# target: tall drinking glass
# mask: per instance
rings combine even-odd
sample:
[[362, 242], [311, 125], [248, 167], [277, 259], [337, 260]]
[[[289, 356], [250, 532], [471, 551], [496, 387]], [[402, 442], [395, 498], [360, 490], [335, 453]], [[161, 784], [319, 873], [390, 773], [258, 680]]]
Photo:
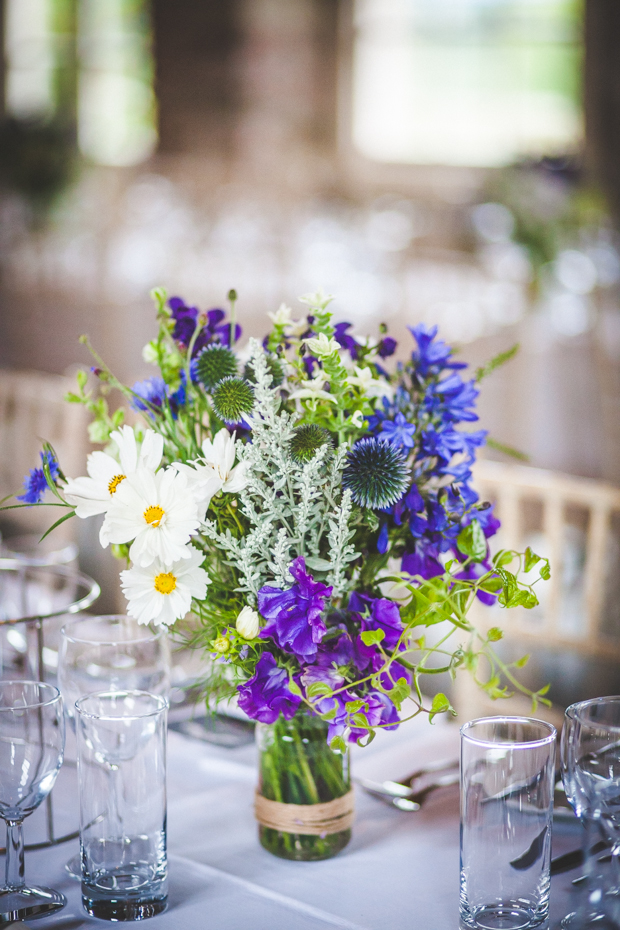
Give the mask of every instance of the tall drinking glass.
[[67, 903], [63, 895], [49, 888], [25, 885], [22, 821], [35, 810], [51, 791], [63, 761], [64, 739], [65, 732], [62, 699], [58, 690], [49, 684], [24, 680], [0, 682], [0, 816], [5, 820], [7, 828], [5, 887], [0, 890], [0, 924], [46, 916], [62, 908]]
[[[75, 702], [88, 694], [101, 691], [145, 691], [168, 698], [170, 686], [170, 653], [167, 631], [162, 628], [154, 630], [127, 616], [119, 615], [85, 616], [71, 621], [62, 627], [58, 669], [58, 683], [64, 699], [65, 710], [71, 729], [75, 732]], [[67, 862], [65, 868], [73, 878], [79, 879], [81, 874], [80, 856], [76, 855]]]
[[76, 711], [82, 876], [82, 899], [85, 910], [92, 916], [113, 921], [136, 920], [153, 916], [165, 910], [167, 899], [166, 802], [166, 743], [167, 701], [162, 697], [139, 691], [120, 691], [88, 695], [77, 701]]
[[[620, 898], [620, 696], [598, 698], [571, 705], [566, 711], [562, 739], [562, 775], [567, 797], [573, 808], [586, 827], [585, 841], [587, 883], [584, 898], [577, 911], [566, 916], [562, 922], [563, 927], [598, 927], [617, 926], [615, 921], [610, 915]], [[611, 870], [606, 873], [599, 867], [598, 858], [606, 845], [611, 853]]]
[[483, 930], [523, 930], [537, 926], [547, 920], [549, 905], [551, 831], [554, 784], [556, 731], [552, 725], [535, 719], [516, 717], [490, 717], [471, 721], [461, 728], [461, 853], [460, 912], [461, 926]]

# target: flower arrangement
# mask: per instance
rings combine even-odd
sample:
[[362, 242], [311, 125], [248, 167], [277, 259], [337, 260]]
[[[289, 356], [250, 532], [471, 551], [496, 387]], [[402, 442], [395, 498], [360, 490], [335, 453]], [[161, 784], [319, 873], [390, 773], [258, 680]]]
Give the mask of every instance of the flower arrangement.
[[[490, 504], [480, 501], [471, 483], [473, 461], [487, 433], [473, 429], [478, 383], [511, 353], [499, 357], [466, 381], [450, 347], [423, 325], [412, 328], [413, 345], [407, 362], [391, 363], [397, 345], [383, 326], [378, 340], [354, 338], [349, 323], [333, 324], [328, 298], [321, 294], [301, 298], [307, 310], [296, 320], [286, 305], [270, 315], [273, 327], [262, 342], [251, 338], [244, 352], [237, 351], [241, 330], [235, 319], [236, 294], [230, 292], [230, 315], [219, 309], [203, 312], [156, 289], [158, 334], [144, 349], [144, 359], [158, 366], [159, 374], [130, 388], [121, 384], [96, 354], [99, 392], [89, 390], [87, 372], [78, 375], [78, 390], [67, 399], [92, 411], [91, 439], [106, 447], [89, 455], [87, 477], [66, 478], [49, 444], [26, 480], [21, 505], [40, 503], [46, 488], [54, 494], [53, 506], [67, 508], [60, 519], [104, 515], [99, 540], [127, 562], [120, 578], [130, 614], [140, 622], [173, 627], [193, 646], [209, 655], [204, 692], [215, 700], [235, 696], [248, 716], [267, 725], [305, 711], [325, 722], [330, 749], [343, 753], [348, 741], [368, 742], [379, 728], [395, 728], [406, 715], [454, 713], [445, 694], [424, 700], [423, 676], [468, 668], [491, 698], [506, 696], [509, 687], [527, 691], [493, 649], [501, 630], [477, 631], [468, 614], [475, 599], [506, 608], [536, 605], [535, 581], [549, 577], [549, 563], [532, 552], [490, 551], [489, 540], [500, 526]], [[107, 395], [115, 387], [142, 418], [141, 426], [124, 425], [126, 405], [110, 413]], [[532, 699], [545, 700], [543, 688]]]

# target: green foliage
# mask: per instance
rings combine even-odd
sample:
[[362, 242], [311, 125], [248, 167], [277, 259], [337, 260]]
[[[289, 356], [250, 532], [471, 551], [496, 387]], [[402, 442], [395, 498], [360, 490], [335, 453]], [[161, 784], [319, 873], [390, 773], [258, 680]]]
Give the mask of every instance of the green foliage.
[[474, 519], [465, 527], [461, 531], [457, 539], [457, 544], [459, 551], [468, 556], [475, 562], [481, 562], [486, 558], [487, 550], [487, 544], [485, 536], [479, 521]]
[[483, 366], [477, 369], [475, 375], [475, 380], [479, 382], [500, 367], [512, 359], [518, 352], [520, 348], [520, 344], [516, 343], [509, 349], [500, 353], [491, 359]]

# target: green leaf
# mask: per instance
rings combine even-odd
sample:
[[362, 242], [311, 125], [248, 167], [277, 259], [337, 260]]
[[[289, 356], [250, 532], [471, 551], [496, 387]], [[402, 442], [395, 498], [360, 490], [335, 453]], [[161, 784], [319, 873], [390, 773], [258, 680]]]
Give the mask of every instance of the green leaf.
[[371, 646], [382, 642], [385, 637], [385, 631], [381, 629], [364, 631], [360, 635], [364, 645]]
[[546, 580], [550, 580], [550, 566], [549, 562], [545, 559], [545, 565], [540, 568], [539, 572], [541, 579]]
[[454, 715], [456, 714], [448, 699], [444, 693], [438, 693], [433, 698], [429, 715], [429, 722], [432, 722], [433, 719], [437, 714], [449, 712]]
[[302, 693], [301, 689], [297, 683], [291, 678], [290, 678], [288, 683], [289, 691], [293, 694], [301, 697]]
[[529, 546], [525, 549], [524, 558], [524, 568], [525, 572], [529, 572], [540, 560], [541, 562], [541, 557], [534, 553]]
[[500, 353], [491, 359], [483, 366], [477, 369], [475, 375], [475, 380], [479, 382], [498, 368], [506, 363], [516, 355], [520, 347], [519, 343], [515, 343], [511, 348]]
[[331, 739], [330, 744], [330, 748], [334, 751], [338, 751], [342, 753], [346, 752], [347, 748], [346, 744], [344, 740], [341, 735], [336, 735]]
[[305, 560], [307, 566], [314, 571], [329, 571], [332, 567], [332, 563], [328, 560], [322, 558], [309, 556]]
[[462, 529], [457, 539], [457, 544], [459, 551], [468, 556], [477, 562], [483, 561], [487, 553], [487, 543], [481, 525], [478, 520], [472, 520], [471, 523]]
[[360, 700], [349, 701], [345, 703], [345, 708], [347, 712], [351, 714], [355, 713], [365, 706], [366, 701], [362, 699], [358, 699]]
[[530, 658], [530, 654], [525, 654], [525, 655], [516, 660], [513, 664], [515, 668], [522, 668], [526, 666]]
[[353, 714], [350, 718], [350, 723], [356, 727], [363, 728], [368, 728], [369, 726], [368, 720], [365, 714], [360, 712]]
[[76, 378], [79, 388], [83, 391], [87, 383], [88, 379], [88, 374], [84, 369], [79, 369], [76, 374]]
[[498, 551], [495, 555], [492, 560], [494, 567], [501, 568], [513, 561], [515, 554], [513, 550], [502, 550], [504, 549]]
[[404, 700], [409, 697], [411, 690], [409, 684], [405, 678], [401, 677], [393, 689], [387, 692], [387, 696], [390, 698], [399, 711]]
[[41, 542], [55, 529], [63, 523], [69, 519], [75, 516], [75, 510], [72, 508], [69, 513], [65, 514], [54, 523], [40, 538], [39, 542]]
[[522, 462], [529, 462], [531, 457], [517, 449], [516, 449], [489, 436], [486, 437], [486, 445], [490, 448], [505, 455]]
[[306, 689], [307, 697], [312, 700], [313, 698], [331, 694], [332, 689], [324, 682], [315, 682]]
[[496, 627], [494, 627], [488, 630], [487, 638], [489, 642], [496, 642], [502, 639], [504, 634], [502, 630]]

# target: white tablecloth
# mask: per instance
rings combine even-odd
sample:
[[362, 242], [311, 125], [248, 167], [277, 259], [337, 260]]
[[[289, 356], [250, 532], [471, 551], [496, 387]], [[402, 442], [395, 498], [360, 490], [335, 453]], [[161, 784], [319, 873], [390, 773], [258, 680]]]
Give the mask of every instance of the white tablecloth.
[[[350, 930], [453, 930], [458, 927], [458, 883], [459, 853], [458, 792], [451, 788], [434, 795], [419, 813], [403, 813], [356, 790], [356, 820], [350, 845], [334, 859], [312, 863], [291, 862], [275, 858], [259, 846], [252, 808], [255, 779], [255, 748], [224, 749], [170, 732], [168, 774], [168, 828], [170, 863], [170, 894], [168, 911], [147, 923], [154, 930], [301, 930], [332, 927]], [[426, 761], [458, 755], [458, 727], [440, 721], [434, 727], [421, 720], [403, 725], [397, 733], [381, 733], [368, 749], [353, 748], [353, 772], [372, 778], [401, 777]], [[49, 850], [27, 853], [26, 876], [30, 882], [51, 885], [67, 895], [67, 907], [53, 917], [30, 922], [29, 927], [71, 930], [107, 924], [87, 917], [82, 912], [79, 884], [66, 877], [62, 865], [78, 849], [76, 840]], [[568, 892], [573, 872], [552, 879], [552, 928], [570, 908]], [[554, 855], [580, 845], [579, 825], [569, 823], [554, 827]], [[65, 796], [59, 802], [72, 804]]]

